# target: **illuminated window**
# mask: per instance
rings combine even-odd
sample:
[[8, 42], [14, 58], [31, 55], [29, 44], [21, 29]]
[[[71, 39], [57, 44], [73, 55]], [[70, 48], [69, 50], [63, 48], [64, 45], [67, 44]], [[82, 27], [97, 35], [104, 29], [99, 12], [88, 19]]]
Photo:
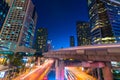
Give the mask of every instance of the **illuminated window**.
[[21, 7], [16, 7], [16, 9], [24, 9]]
[[42, 48], [42, 46], [39, 47]]
[[21, 0], [21, 2], [25, 2], [25, 0]]

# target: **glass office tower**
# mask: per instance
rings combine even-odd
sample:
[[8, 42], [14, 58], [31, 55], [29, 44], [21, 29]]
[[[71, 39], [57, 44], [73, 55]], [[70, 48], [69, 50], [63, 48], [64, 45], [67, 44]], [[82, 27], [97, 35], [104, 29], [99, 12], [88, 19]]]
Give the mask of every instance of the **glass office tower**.
[[78, 21], [76, 24], [77, 38], [77, 45], [79, 46], [86, 45], [90, 45], [91, 43], [91, 39], [90, 35], [91, 37], [90, 33], [90, 29], [89, 22], [82, 21]]
[[116, 43], [120, 43], [120, 5], [119, 1], [115, 0], [88, 0], [89, 11], [90, 23], [91, 30], [92, 40], [92, 44], [105, 44]]
[[36, 15], [34, 10], [35, 8], [31, 0], [12, 0], [11, 3], [9, 11], [5, 21], [2, 28], [0, 36], [1, 42], [0, 46], [1, 46], [9, 50], [10, 51], [15, 51], [15, 49], [19, 46], [23, 46], [28, 48], [32, 48], [32, 46], [34, 35], [36, 23], [37, 17], [37, 13]]
[[38, 29], [37, 28], [36, 39], [36, 50], [37, 52], [42, 54], [43, 52], [47, 52], [48, 50], [47, 44], [48, 38], [48, 33], [47, 28], [41, 27]]

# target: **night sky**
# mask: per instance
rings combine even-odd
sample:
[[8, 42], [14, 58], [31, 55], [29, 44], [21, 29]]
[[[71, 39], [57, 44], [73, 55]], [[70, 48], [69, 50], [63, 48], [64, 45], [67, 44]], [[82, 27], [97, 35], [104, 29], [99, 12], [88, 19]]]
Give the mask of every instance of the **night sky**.
[[52, 40], [52, 46], [54, 46], [54, 49], [60, 49], [61, 47], [65, 48], [70, 46], [69, 37], [72, 35], [76, 37], [76, 21], [88, 21], [88, 13], [87, 4], [87, 0], [33, 0], [34, 3], [36, 7], [38, 13], [38, 17], [37, 28], [40, 27], [44, 27], [48, 29], [48, 39], [51, 40]]

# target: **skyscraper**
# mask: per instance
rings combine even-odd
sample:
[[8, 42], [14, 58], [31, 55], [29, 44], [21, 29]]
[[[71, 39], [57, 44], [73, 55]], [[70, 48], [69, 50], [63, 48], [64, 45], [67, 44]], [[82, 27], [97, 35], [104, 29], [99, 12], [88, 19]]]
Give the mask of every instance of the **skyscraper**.
[[116, 0], [88, 0], [89, 9], [89, 13], [91, 30], [92, 40], [92, 44], [101, 44], [116, 43], [120, 43], [120, 1]]
[[2, 28], [0, 35], [0, 37], [2, 44], [0, 44], [0, 46], [3, 46], [10, 51], [18, 52], [23, 50], [24, 52], [24, 50], [30, 52], [28, 51], [33, 51], [28, 49], [32, 48], [33, 39], [35, 30], [37, 15], [34, 10], [35, 8], [31, 0], [12, 0], [11, 3], [9, 11], [5, 21]]
[[91, 37], [90, 33], [90, 29], [89, 24], [90, 23], [82, 21], [78, 21], [76, 24], [77, 38], [77, 45], [79, 46], [86, 45], [90, 45], [91, 44], [91, 40], [90, 35]]
[[37, 31], [36, 38], [36, 49], [37, 53], [43, 54], [42, 53], [47, 51], [47, 47], [48, 33], [47, 28], [40, 27]]
[[9, 9], [9, 7], [7, 3], [3, 0], [0, 0], [0, 32], [2, 27], [2, 26], [4, 22]]
[[70, 36], [70, 47], [74, 47], [75, 45], [75, 41], [74, 36]]

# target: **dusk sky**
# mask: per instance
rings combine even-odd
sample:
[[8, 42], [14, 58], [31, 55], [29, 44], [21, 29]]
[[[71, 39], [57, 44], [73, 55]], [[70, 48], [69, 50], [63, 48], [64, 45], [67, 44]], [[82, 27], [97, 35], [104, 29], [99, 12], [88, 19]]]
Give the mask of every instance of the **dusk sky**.
[[88, 21], [88, 13], [87, 4], [87, 0], [33, 0], [34, 3], [37, 9], [38, 15], [38, 19], [37, 28], [40, 27], [44, 27], [48, 29], [48, 39], [52, 40], [52, 46], [54, 46], [54, 49], [60, 49], [61, 47], [66, 48], [66, 47], [70, 47], [70, 44], [69, 39], [71, 35], [75, 36], [75, 41], [76, 39], [76, 21]]

